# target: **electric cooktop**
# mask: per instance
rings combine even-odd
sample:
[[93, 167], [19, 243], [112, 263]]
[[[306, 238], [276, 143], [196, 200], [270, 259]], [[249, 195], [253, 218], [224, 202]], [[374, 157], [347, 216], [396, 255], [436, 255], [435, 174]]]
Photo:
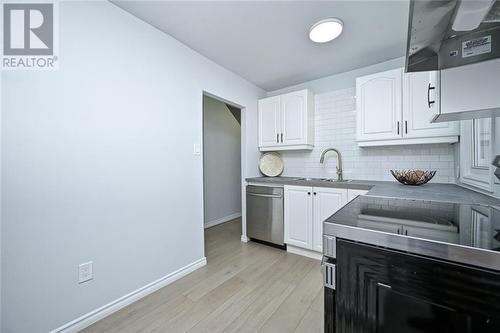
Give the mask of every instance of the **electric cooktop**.
[[[495, 269], [500, 269], [500, 209], [491, 206], [430, 201], [367, 196], [359, 196], [335, 213], [324, 222], [324, 235], [329, 236], [349, 239], [402, 250], [454, 260]], [[484, 257], [485, 251], [490, 256]]]

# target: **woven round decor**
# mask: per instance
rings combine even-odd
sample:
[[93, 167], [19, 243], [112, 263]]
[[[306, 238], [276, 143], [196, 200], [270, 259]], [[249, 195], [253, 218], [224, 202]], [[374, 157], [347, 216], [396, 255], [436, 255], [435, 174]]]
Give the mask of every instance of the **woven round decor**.
[[280, 176], [284, 169], [283, 161], [278, 153], [274, 152], [269, 152], [262, 155], [259, 162], [259, 169], [265, 176], [272, 177]]

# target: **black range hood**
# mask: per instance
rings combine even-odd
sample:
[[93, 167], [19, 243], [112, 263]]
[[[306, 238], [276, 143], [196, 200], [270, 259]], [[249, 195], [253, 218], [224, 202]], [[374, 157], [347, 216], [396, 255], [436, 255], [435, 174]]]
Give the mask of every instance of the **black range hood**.
[[412, 72], [438, 70], [466, 65], [496, 58], [500, 58], [500, 0], [410, 0], [410, 10], [406, 62], [406, 72]]

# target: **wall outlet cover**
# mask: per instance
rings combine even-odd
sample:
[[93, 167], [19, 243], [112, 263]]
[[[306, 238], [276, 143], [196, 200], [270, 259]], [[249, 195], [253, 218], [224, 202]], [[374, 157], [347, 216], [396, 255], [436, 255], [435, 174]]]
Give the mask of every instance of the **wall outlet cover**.
[[78, 283], [83, 283], [93, 279], [93, 263], [94, 262], [90, 261], [89, 262], [83, 263], [79, 265]]

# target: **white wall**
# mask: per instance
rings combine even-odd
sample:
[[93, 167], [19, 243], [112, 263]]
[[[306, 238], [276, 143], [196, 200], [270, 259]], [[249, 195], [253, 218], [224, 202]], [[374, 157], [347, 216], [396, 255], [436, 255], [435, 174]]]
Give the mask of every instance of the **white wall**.
[[[2, 261], [3, 255], [2, 236], [3, 232], [2, 221], [2, 192], [1, 188], [2, 180], [2, 154], [0, 148], [0, 333], [2, 330], [2, 322], [3, 324], [2, 316], [3, 312], [2, 301], [3, 297], [2, 296]], [[2, 109], [3, 105], [2, 100], [3, 91], [2, 86], [2, 81], [3, 71], [0, 71], [0, 147], [1, 149], [3, 133], [2, 126], [2, 113], [3, 115]]]
[[[45, 332], [60, 326], [203, 257], [202, 158], [193, 154], [193, 144], [202, 142], [202, 90], [244, 106], [243, 176], [256, 176], [258, 159], [256, 122], [257, 99], [264, 95], [263, 91], [108, 2], [61, 2], [60, 7], [60, 62], [58, 71], [5, 72], [2, 76], [2, 223], [2, 276], [3, 332]], [[94, 280], [80, 285], [76, 282], [78, 263], [94, 260]]]
[[432, 182], [454, 183], [454, 145], [444, 144], [359, 148], [356, 143], [356, 115], [355, 88], [348, 88], [315, 95], [315, 146], [312, 151], [282, 152], [285, 167], [283, 176], [321, 177], [336, 178], [337, 157], [335, 153], [328, 153], [325, 164], [319, 164], [320, 157], [323, 150], [330, 147], [335, 147], [341, 151], [344, 162], [344, 178], [349, 179], [383, 180], [395, 181], [389, 170], [394, 169], [409, 169], [413, 168], [438, 170]]
[[204, 200], [205, 226], [211, 226], [226, 220], [237, 215], [241, 215], [241, 158], [240, 139], [241, 129], [240, 125], [228, 108], [226, 104], [210, 97], [204, 96], [203, 101], [203, 149], [204, 171]]
[[267, 96], [272, 96], [294, 91], [304, 89], [309, 89], [316, 94], [330, 92], [347, 88], [355, 87], [355, 81], [356, 77], [362, 76], [397, 68], [404, 66], [406, 58], [402, 57], [365, 67], [354, 69], [353, 70], [337, 74], [314, 80], [306, 82], [296, 85], [273, 91], [267, 93]]

